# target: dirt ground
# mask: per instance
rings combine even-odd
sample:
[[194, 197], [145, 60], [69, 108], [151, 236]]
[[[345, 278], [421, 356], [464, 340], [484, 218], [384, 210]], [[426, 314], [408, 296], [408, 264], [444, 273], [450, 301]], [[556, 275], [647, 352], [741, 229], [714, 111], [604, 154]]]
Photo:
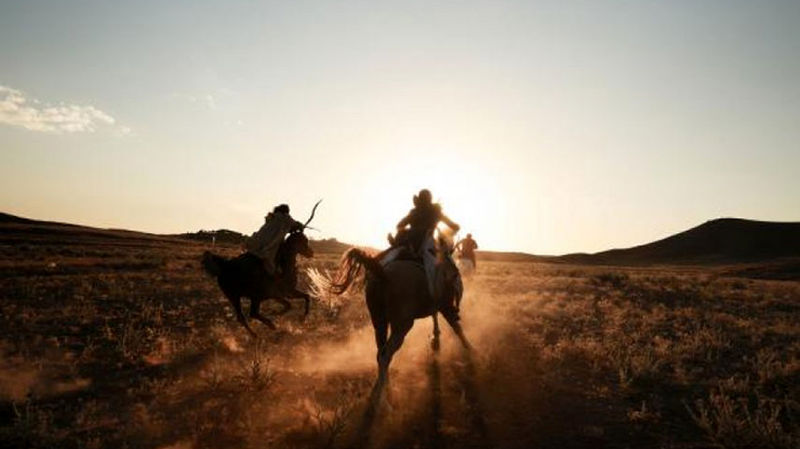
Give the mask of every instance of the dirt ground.
[[[206, 244], [173, 240], [135, 241], [89, 237], [67, 244], [68, 239], [5, 239], [0, 254], [0, 447], [103, 448], [306, 448], [329, 447], [413, 448], [712, 448], [798, 448], [800, 439], [800, 282], [755, 280], [722, 276], [724, 269], [663, 267], [632, 269], [498, 261], [479, 263], [477, 273], [467, 281], [461, 321], [475, 351], [466, 353], [443, 321], [443, 350], [436, 356], [430, 348], [431, 320], [418, 320], [392, 364], [388, 392], [373, 420], [365, 422], [365, 405], [376, 374], [376, 350], [362, 293], [313, 300], [310, 314], [304, 318], [300, 300], [288, 314], [275, 318], [276, 332], [253, 321], [259, 339], [250, 338], [237, 322], [213, 279], [201, 271], [199, 261]], [[303, 264], [323, 271], [333, 269], [340, 254], [324, 253]], [[236, 254], [234, 247], [217, 247], [218, 253]]]

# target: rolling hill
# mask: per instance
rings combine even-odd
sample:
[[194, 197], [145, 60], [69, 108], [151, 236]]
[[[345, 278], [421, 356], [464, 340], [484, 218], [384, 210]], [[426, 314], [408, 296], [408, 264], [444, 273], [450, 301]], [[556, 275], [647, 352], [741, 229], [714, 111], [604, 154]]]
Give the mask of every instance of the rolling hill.
[[[73, 224], [30, 219], [0, 212], [0, 245], [78, 245], [82, 244], [126, 246], [130, 247], [141, 246], [139, 247], [188, 244], [201, 245], [210, 245], [214, 236], [216, 244], [236, 248], [240, 246], [245, 236], [238, 232], [224, 229], [212, 231], [202, 231], [178, 234], [159, 234], [117, 229], [105, 229]], [[321, 253], [342, 253], [351, 245], [331, 239], [311, 240], [311, 245], [314, 250]]]
[[709, 221], [691, 229], [651, 243], [624, 249], [615, 249], [592, 254], [570, 254], [556, 258], [564, 262], [587, 264], [632, 265], [653, 264], [720, 264], [760, 262], [784, 258], [800, 258], [800, 222], [774, 222], [758, 221], [734, 218], [722, 218]]
[[[540, 256], [524, 253], [478, 251], [478, 258], [485, 261], [526, 262], [544, 262], [599, 265], [714, 264], [761, 264], [769, 262], [772, 270], [786, 270], [786, 262], [791, 265], [789, 272], [800, 272], [800, 222], [770, 222], [731, 218], [714, 219], [688, 230], [657, 241], [625, 249], [614, 249], [593, 254], [579, 253], [560, 256]], [[230, 230], [204, 231], [174, 235], [163, 235], [124, 230], [95, 228], [86, 226], [28, 219], [0, 212], [0, 244], [30, 243], [38, 241], [56, 241], [67, 244], [90, 240], [99, 243], [103, 242], [137, 246], [172, 244], [183, 242], [210, 244], [212, 236], [216, 236], [216, 243], [238, 247], [245, 235]], [[319, 252], [340, 254], [352, 245], [332, 239], [312, 240], [312, 247]]]

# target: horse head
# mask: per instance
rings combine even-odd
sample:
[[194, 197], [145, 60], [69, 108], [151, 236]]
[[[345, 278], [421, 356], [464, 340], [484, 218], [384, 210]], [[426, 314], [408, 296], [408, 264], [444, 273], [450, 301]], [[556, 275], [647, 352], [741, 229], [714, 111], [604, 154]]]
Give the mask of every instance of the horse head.
[[314, 256], [314, 252], [309, 243], [309, 240], [302, 230], [290, 233], [285, 242], [286, 247], [291, 254], [299, 254], [310, 259]]
[[313, 208], [310, 216], [306, 222], [300, 227], [289, 234], [284, 244], [287, 249], [288, 253], [294, 255], [299, 254], [310, 259], [314, 256], [314, 252], [310, 245], [307, 237], [304, 233], [305, 229], [310, 227], [308, 226], [314, 217], [317, 208], [321, 201], [320, 199]]

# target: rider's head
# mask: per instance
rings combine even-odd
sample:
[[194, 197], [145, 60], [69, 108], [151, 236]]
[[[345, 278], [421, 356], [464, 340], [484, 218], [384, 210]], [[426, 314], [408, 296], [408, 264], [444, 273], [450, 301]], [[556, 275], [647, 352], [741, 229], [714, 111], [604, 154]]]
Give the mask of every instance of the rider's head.
[[472, 238], [472, 234], [470, 233], [468, 233], [466, 237], [466, 238], [470, 239]]
[[275, 213], [281, 213], [289, 215], [290, 211], [289, 206], [286, 204], [281, 204], [277, 206], [273, 209], [274, 214]]
[[430, 205], [432, 202], [432, 196], [431, 192], [427, 189], [421, 189], [418, 194], [414, 196], [413, 201], [415, 206], [419, 206]]

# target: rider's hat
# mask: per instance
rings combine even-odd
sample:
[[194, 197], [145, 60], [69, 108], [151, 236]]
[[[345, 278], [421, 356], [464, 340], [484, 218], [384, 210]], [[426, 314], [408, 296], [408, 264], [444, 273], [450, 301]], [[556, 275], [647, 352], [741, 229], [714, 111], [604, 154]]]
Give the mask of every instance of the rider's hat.
[[277, 213], [279, 212], [285, 214], [289, 214], [290, 212], [289, 206], [286, 204], [281, 204], [275, 207], [274, 206], [273, 212]]

